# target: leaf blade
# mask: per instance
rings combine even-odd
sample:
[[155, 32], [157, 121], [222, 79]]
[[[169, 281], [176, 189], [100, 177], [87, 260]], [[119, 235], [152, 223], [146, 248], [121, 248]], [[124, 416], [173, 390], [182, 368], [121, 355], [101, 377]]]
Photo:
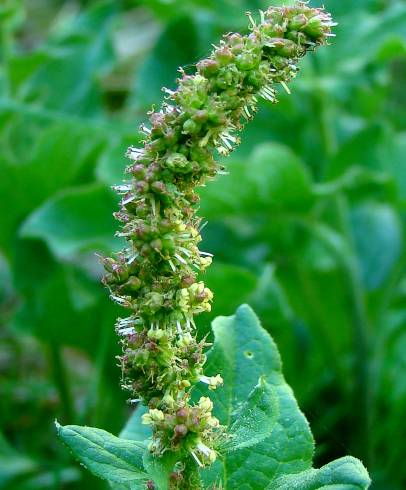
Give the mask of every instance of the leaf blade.
[[276, 422], [279, 411], [277, 400], [274, 391], [262, 376], [257, 385], [250, 394], [247, 401], [240, 410], [229, 430], [230, 440], [225, 444], [224, 449], [227, 452], [235, 451], [241, 449], [247, 448], [260, 442], [270, 435]]
[[339, 490], [364, 490], [369, 487], [371, 480], [361, 461], [352, 457], [343, 457], [328, 464], [317, 470], [313, 469], [297, 474], [290, 475], [282, 477], [268, 487], [268, 490], [316, 490], [320, 489]]
[[57, 431], [58, 435], [65, 444], [69, 447], [76, 458], [90, 471], [95, 475], [101, 478], [118, 483], [127, 484], [141, 480], [147, 480], [147, 475], [143, 466], [143, 455], [145, 448], [144, 444], [138, 442], [121, 439], [101, 429], [77, 426], [72, 425], [62, 426], [56, 422]]

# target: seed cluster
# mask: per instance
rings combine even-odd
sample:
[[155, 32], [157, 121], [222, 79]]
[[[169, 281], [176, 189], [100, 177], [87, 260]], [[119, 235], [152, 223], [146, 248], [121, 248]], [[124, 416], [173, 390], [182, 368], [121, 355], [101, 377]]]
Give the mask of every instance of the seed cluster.
[[[190, 399], [190, 388], [199, 381], [214, 389], [223, 382], [220, 376], [208, 377], [203, 375], [205, 340], [197, 341], [194, 320], [195, 315], [210, 310], [212, 292], [204, 285], [200, 275], [211, 263], [211, 255], [199, 250], [201, 220], [195, 215], [199, 198], [195, 189], [224, 170], [214, 159], [215, 149], [221, 155], [226, 155], [240, 142], [237, 134], [257, 110], [257, 95], [276, 103], [274, 86], [277, 82], [287, 89], [287, 84], [297, 73], [297, 62], [306, 52], [324, 43], [331, 34], [331, 17], [322, 9], [314, 9], [301, 2], [296, 7], [270, 8], [265, 12], [261, 11], [258, 24], [249, 13], [251, 32], [245, 36], [235, 33], [226, 35], [208, 58], [198, 62], [194, 75], [188, 75], [181, 70], [177, 90], [164, 89], [166, 97], [159, 111], [149, 113], [150, 124], [140, 127], [145, 136], [142, 148], [130, 147], [126, 155], [133, 161], [126, 169], [128, 180], [114, 188], [122, 196], [120, 209], [114, 216], [123, 224], [118, 235], [126, 239], [128, 246], [112, 258], [102, 258], [106, 271], [103, 281], [110, 291], [112, 299], [130, 311], [130, 315], [119, 319], [116, 327], [123, 344], [123, 354], [120, 358], [123, 376], [123, 386], [131, 392], [132, 401], [141, 401], [150, 408], [142, 420], [153, 428], [153, 438], [150, 448], [157, 456], [168, 450], [179, 452], [179, 463], [192, 456], [200, 467], [215, 461], [216, 439], [221, 432], [218, 421], [212, 414], [212, 403], [204, 396], [194, 405]], [[194, 488], [190, 481], [185, 483], [181, 470], [171, 488]]]

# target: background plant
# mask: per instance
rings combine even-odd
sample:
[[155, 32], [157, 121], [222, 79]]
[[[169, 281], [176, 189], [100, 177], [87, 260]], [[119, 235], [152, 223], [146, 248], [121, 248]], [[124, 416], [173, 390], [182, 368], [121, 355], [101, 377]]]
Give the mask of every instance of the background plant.
[[[204, 231], [204, 246], [216, 254], [217, 262], [208, 275], [208, 285], [218, 293], [213, 315], [232, 313], [237, 304], [249, 300], [281, 347], [286, 373], [321, 445], [316, 459], [320, 464], [348, 452], [361, 457], [370, 469], [377, 489], [404, 487], [402, 416], [404, 412], [405, 277], [404, 236], [405, 169], [401, 163], [405, 146], [404, 97], [401, 89], [405, 75], [405, 2], [324, 2], [339, 23], [335, 44], [306, 63], [290, 97], [284, 95], [278, 107], [263, 107], [229, 166], [230, 176], [204, 190], [202, 213], [211, 223]], [[83, 488], [84, 479], [59, 445], [49, 446], [52, 419], [97, 425], [117, 433], [127, 415], [116, 384], [117, 372], [110, 364], [114, 335], [110, 327], [116, 314], [99, 288], [93, 250], [111, 250], [114, 223], [108, 219], [116, 201], [108, 186], [121, 180], [122, 147], [134, 142], [134, 131], [152, 102], [160, 101], [160, 86], [171, 86], [176, 67], [205, 55], [210, 41], [215, 42], [223, 31], [242, 28], [247, 21], [241, 11], [261, 7], [260, 2], [190, 2], [185, 10], [181, 2], [89, 2], [85, 4], [35, 2], [2, 4], [1, 144], [2, 290], [1, 405], [0, 414], [5, 438], [1, 445], [1, 485], [13, 488]], [[245, 171], [247, 156], [258, 171]], [[202, 333], [208, 324], [208, 315], [201, 324]], [[92, 480], [92, 489], [103, 484]]]

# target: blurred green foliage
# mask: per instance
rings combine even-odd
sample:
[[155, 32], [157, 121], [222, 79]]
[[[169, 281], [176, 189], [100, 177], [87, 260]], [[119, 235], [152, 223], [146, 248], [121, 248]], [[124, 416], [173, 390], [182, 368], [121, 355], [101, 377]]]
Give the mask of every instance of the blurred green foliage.
[[[406, 164], [406, 2], [399, 0], [325, 0], [325, 5], [339, 23], [332, 45], [307, 58], [289, 96], [281, 91], [279, 105], [263, 103], [256, 120], [247, 127], [241, 147], [225, 162], [230, 173], [202, 189], [201, 213], [209, 222], [204, 231], [204, 248], [215, 254], [215, 261], [205, 278], [216, 295], [212, 314], [198, 318], [202, 336], [214, 316], [231, 314], [241, 302], [250, 302], [279, 345], [287, 378], [310, 421], [319, 445], [318, 464], [349, 453], [361, 458], [372, 474], [374, 490], [399, 490], [406, 487], [404, 414], [406, 410]], [[55, 439], [52, 421], [56, 416], [61, 422], [95, 425], [117, 433], [130, 413], [118, 384], [119, 372], [113, 359], [119, 350], [112, 325], [118, 312], [99, 283], [101, 271], [94, 253], [120, 248], [112, 215], [117, 203], [109, 185], [122, 181], [126, 147], [139, 141], [138, 126], [151, 104], [159, 104], [162, 85], [172, 87], [180, 64], [188, 72], [225, 31], [246, 29], [245, 11], [267, 6], [263, 0], [112, 0], [108, 1], [4, 0], [0, 5], [1, 48], [0, 89], [0, 342], [0, 489], [20, 490], [105, 488], [104, 484], [81, 471]]]

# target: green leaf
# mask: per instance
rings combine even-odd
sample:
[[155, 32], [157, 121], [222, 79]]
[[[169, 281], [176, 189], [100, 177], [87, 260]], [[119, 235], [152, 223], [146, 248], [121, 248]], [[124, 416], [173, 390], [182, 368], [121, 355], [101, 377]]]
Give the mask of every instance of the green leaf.
[[[96, 156], [103, 146], [102, 141], [105, 136], [102, 131], [83, 126], [78, 121], [72, 122], [58, 117], [52, 124], [33, 117], [25, 107], [14, 111], [12, 106], [9, 111], [4, 111], [0, 131], [0, 143], [2, 150], [0, 157], [0, 196], [0, 212], [2, 216], [2, 232], [0, 236], [0, 247], [11, 254], [14, 246], [14, 235], [18, 226], [33, 210], [58, 191], [80, 180], [91, 171]], [[3, 109], [0, 101], [0, 114]]]
[[34, 100], [44, 107], [60, 110], [64, 112], [93, 116], [101, 113], [103, 101], [99, 80], [101, 75], [111, 64], [113, 60], [113, 49], [111, 35], [113, 17], [118, 9], [116, 3], [102, 2], [79, 15], [71, 17], [71, 22], [67, 21], [63, 29], [55, 33], [40, 49], [45, 52], [40, 64], [37, 61], [38, 53], [16, 56], [10, 59], [9, 73], [13, 83], [13, 94], [16, 99], [30, 101]]
[[55, 256], [62, 259], [72, 259], [85, 252], [96, 251], [108, 251], [119, 247], [121, 241], [114, 238], [115, 223], [111, 212], [116, 206], [116, 199], [114, 194], [103, 186], [94, 184], [77, 188], [69, 189], [50, 199], [42, 206], [29, 216], [22, 226], [20, 235], [25, 238], [31, 238], [42, 239], [49, 247]]
[[0, 431], [0, 489], [6, 489], [9, 484], [15, 479], [19, 478], [21, 480], [22, 476], [29, 475], [38, 470], [38, 466], [37, 463], [28, 457], [16, 451], [10, 446], [8, 444], [2, 433]]
[[122, 484], [113, 482], [109, 482], [110, 484], [110, 488], [113, 490], [145, 490], [146, 486], [146, 482], [144, 481], [135, 481], [128, 484]]
[[[159, 490], [167, 490], [168, 487], [169, 475], [176, 461], [176, 454], [170, 453], [166, 453], [162, 458], [157, 458], [148, 451], [144, 453], [143, 460], [144, 467], [148, 474], [148, 478], [154, 481]], [[130, 440], [141, 440], [145, 441], [151, 437], [151, 430], [149, 426], [142, 424], [141, 419], [143, 414], [147, 412], [148, 409], [144, 406], [139, 406], [134, 411], [120, 434], [120, 438]], [[119, 490], [118, 488], [114, 487], [115, 490]]]
[[261, 377], [258, 384], [250, 394], [246, 403], [240, 409], [234, 418], [235, 419], [229, 430], [230, 440], [226, 442], [224, 449], [227, 453], [252, 446], [260, 442], [270, 435], [276, 422], [279, 410], [277, 398], [274, 391], [268, 383]]
[[[331, 49], [317, 53], [317, 58], [322, 60], [322, 74], [318, 72], [314, 79], [317, 86], [331, 87], [336, 84], [342, 86], [354, 83], [368, 64], [379, 56], [381, 48], [394, 39], [405, 42], [406, 38], [404, 26], [406, 18], [406, 8], [403, 2], [392, 2], [377, 15], [360, 8], [354, 11], [354, 7], [358, 7], [359, 2], [355, 3], [349, 0], [345, 2], [339, 2], [339, 8], [347, 3], [350, 7], [343, 7], [346, 14], [345, 18], [333, 16], [339, 24], [333, 29], [336, 36]], [[331, 0], [326, 6], [327, 10], [332, 11], [336, 10], [338, 2]], [[348, 39], [352, 39], [352, 48], [348, 50]], [[324, 73], [330, 76], [323, 77]]]
[[[271, 388], [267, 395], [275, 400], [266, 401], [268, 413], [271, 419], [270, 407], [278, 405], [279, 411], [273, 413], [276, 419], [268, 422], [268, 436], [258, 438], [257, 444], [248, 448], [240, 447], [226, 454], [222, 460], [203, 474], [206, 485], [212, 484], [220, 477], [223, 481], [223, 489], [276, 489], [275, 483], [288, 475], [300, 473], [306, 476], [321, 475], [332, 473], [341, 475], [336, 468], [342, 468], [343, 475], [348, 475], [347, 466], [342, 467], [338, 461], [330, 464], [327, 470], [311, 470], [314, 446], [313, 440], [307, 421], [299, 409], [291, 389], [283, 378], [281, 360], [273, 340], [261, 326], [253, 311], [246, 304], [239, 308], [233, 317], [218, 317], [213, 323], [215, 342], [208, 354], [207, 371], [209, 376], [220, 372], [224, 379], [224, 387], [218, 389], [210, 394], [214, 404], [214, 413], [219, 419], [221, 423], [234, 429], [239, 426], [239, 422], [234, 422], [236, 407], [240, 409], [239, 413], [243, 413], [245, 404], [250, 402], [250, 387], [254, 384], [257, 377], [262, 377]], [[367, 488], [369, 480], [365, 479], [366, 471], [363, 467], [359, 468], [355, 467], [353, 479], [342, 479], [337, 482], [367, 482], [362, 488]], [[200, 387], [200, 394], [208, 394]], [[303, 489], [316, 489], [319, 487], [304, 487]], [[303, 488], [291, 485], [285, 488]]]
[[[262, 376], [274, 391], [279, 409], [279, 414], [273, 429], [269, 437], [249, 449], [243, 449], [227, 454], [224, 459], [223, 468], [219, 470], [227, 489], [237, 488], [244, 483], [244, 489], [264, 490], [271, 480], [282, 474], [310, 469], [313, 453], [313, 439], [307, 421], [300, 411], [290, 388], [283, 379], [281, 360], [275, 344], [269, 335], [261, 326], [257, 318], [249, 306], [243, 305], [237, 311], [232, 317], [218, 317], [213, 323], [215, 343], [209, 352], [206, 371], [208, 375], [221, 374], [224, 380], [224, 386], [209, 394], [214, 404], [214, 414], [222, 424], [229, 426], [233, 419], [233, 412], [244, 405], [258, 379]], [[217, 475], [208, 475], [209, 480], [215, 481]], [[201, 388], [200, 393], [207, 395]]]
[[142, 460], [146, 448], [143, 443], [121, 439], [101, 429], [77, 426], [72, 425], [62, 426], [57, 423], [57, 429], [58, 435], [62, 440], [71, 450], [75, 457], [90, 471], [98, 477], [119, 483], [130, 484], [135, 481], [143, 480], [147, 479]]
[[303, 163], [294, 155], [292, 151], [283, 145], [266, 143], [266, 144], [258, 145], [246, 162], [232, 161], [229, 165], [230, 174], [222, 180], [218, 179], [213, 183], [202, 190], [201, 213], [204, 217], [218, 219], [223, 216], [264, 213], [271, 211], [288, 212], [303, 212], [307, 210], [313, 201], [310, 177]]
[[216, 299], [213, 303], [212, 310], [210, 313], [197, 318], [197, 324], [201, 335], [210, 331], [210, 321], [220, 314], [231, 314], [242, 303], [246, 302], [257, 286], [257, 278], [249, 269], [231, 264], [226, 264], [216, 260], [213, 264], [204, 274], [203, 278], [205, 283], [213, 292]]
[[384, 123], [380, 122], [371, 124], [354, 133], [339, 149], [339, 150], [332, 160], [328, 168], [329, 177], [336, 177], [343, 174], [346, 170], [358, 165], [367, 170], [386, 171], [391, 168], [391, 160], [396, 154], [397, 147], [396, 134], [389, 126]]
[[351, 212], [351, 225], [363, 280], [365, 285], [368, 290], [373, 290], [378, 288], [388, 276], [401, 255], [403, 243], [401, 220], [394, 209], [388, 205], [375, 203], [367, 203], [357, 207]]
[[[139, 69], [136, 79], [133, 93], [135, 94], [134, 99], [138, 105], [148, 106], [162, 98], [162, 86], [172, 87], [175, 82], [175, 75], [178, 68], [197, 61], [199, 56], [197, 45], [197, 27], [193, 19], [188, 16], [181, 16], [173, 21], [166, 27], [156, 43], [152, 51]], [[185, 38], [189, 41], [185, 43]]]
[[128, 164], [128, 160], [125, 156], [125, 152], [128, 147], [132, 145], [136, 146], [136, 145], [140, 144], [141, 134], [134, 133], [132, 126], [131, 129], [130, 134], [122, 133], [112, 140], [109, 146], [101, 155], [96, 168], [97, 180], [107, 185], [114, 185], [120, 183], [123, 179], [125, 168]]
[[133, 412], [120, 434], [120, 438], [132, 440], [144, 441], [150, 438], [152, 434], [150, 426], [141, 423], [141, 418], [143, 414], [147, 413], [148, 408], [140, 404]]
[[335, 490], [363, 490], [368, 488], [371, 482], [368, 474], [361, 462], [357, 459], [350, 457], [343, 457], [318, 469], [313, 469], [293, 475], [284, 476], [271, 483], [267, 490], [318, 490], [322, 489]]
[[143, 460], [144, 466], [148, 474], [148, 477], [153, 481], [156, 486], [158, 490], [168, 490], [169, 476], [173, 469], [173, 467], [177, 460], [177, 456], [176, 453], [167, 453], [159, 458], [154, 456], [149, 452], [145, 452]]

